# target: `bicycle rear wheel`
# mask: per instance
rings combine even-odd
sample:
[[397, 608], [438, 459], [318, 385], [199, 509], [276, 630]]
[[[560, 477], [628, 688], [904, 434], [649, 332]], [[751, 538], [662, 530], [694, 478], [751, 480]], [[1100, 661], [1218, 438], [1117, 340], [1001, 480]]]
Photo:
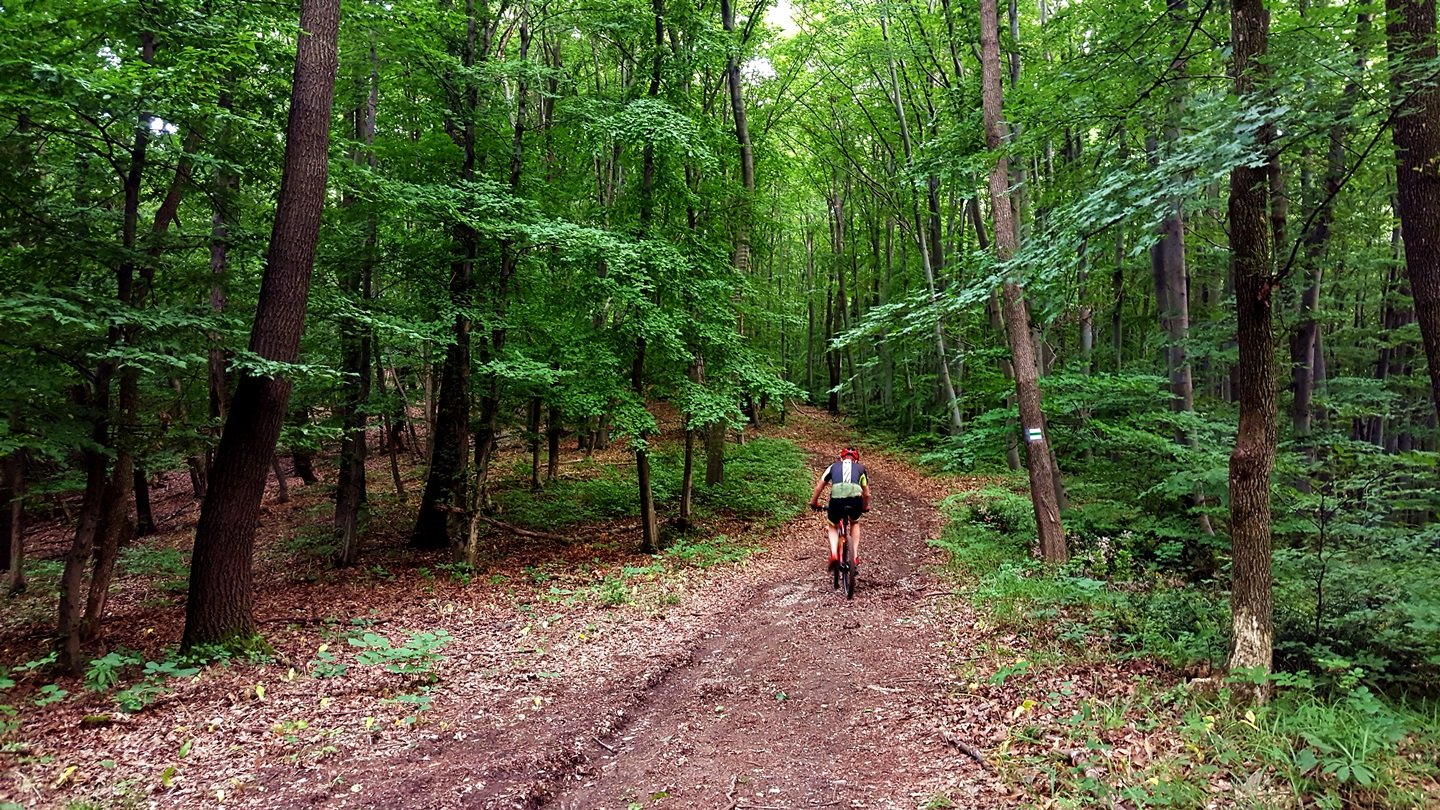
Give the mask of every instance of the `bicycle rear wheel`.
[[841, 570], [846, 599], [853, 599], [855, 580], [854, 556], [847, 540], [843, 545], [841, 552], [842, 558]]

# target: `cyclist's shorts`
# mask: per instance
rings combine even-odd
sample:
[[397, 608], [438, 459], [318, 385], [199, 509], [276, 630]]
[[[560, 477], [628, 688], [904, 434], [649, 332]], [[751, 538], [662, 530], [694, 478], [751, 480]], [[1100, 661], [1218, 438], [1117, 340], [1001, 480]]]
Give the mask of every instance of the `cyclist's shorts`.
[[863, 498], [859, 497], [851, 498], [831, 498], [828, 503], [827, 510], [827, 518], [832, 525], [837, 525], [843, 518], [853, 522], [859, 519], [863, 511]]

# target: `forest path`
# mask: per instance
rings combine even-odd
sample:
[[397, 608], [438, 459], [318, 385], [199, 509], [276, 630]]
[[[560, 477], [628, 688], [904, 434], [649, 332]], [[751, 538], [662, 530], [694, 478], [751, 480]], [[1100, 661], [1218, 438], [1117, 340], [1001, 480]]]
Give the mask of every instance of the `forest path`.
[[[691, 578], [665, 607], [525, 606], [497, 597], [484, 604], [438, 602], [442, 623], [475, 614], [459, 624], [430, 719], [410, 737], [386, 739], [310, 770], [274, 763], [263, 778], [267, 795], [317, 807], [615, 809], [797, 810], [810, 807], [919, 808], [943, 794], [962, 807], [1008, 806], [1004, 786], [947, 741], [940, 728], [985, 734], [1003, 724], [1003, 710], [974, 694], [953, 694], [984, 632], [967, 604], [927, 570], [941, 555], [927, 543], [944, 525], [936, 501], [968, 484], [924, 476], [903, 459], [861, 447], [874, 491], [874, 510], [863, 520], [862, 570], [852, 602], [833, 589], [824, 568], [823, 520], [808, 512], [772, 530], [740, 527], [736, 542], [767, 547], [742, 563], [690, 571]], [[845, 428], [816, 410], [803, 409], [782, 426], [767, 425], [763, 434], [787, 438], [809, 451], [814, 476], [850, 438]]]
[[[991, 778], [939, 736], [938, 713], [954, 629], [974, 623], [964, 608], [947, 599], [937, 604], [944, 590], [926, 570], [935, 552], [927, 544], [942, 528], [942, 518], [933, 503], [940, 491], [902, 459], [868, 452], [864, 459], [871, 478], [875, 508], [862, 522], [861, 572], [852, 602], [833, 589], [822, 569], [825, 558], [819, 517], [802, 515], [768, 552], [781, 562], [699, 640], [691, 663], [675, 670], [651, 691], [642, 709], [592, 758], [586, 771], [563, 782], [544, 805], [569, 810], [662, 806], [729, 810], [820, 807], [917, 808], [942, 791], [981, 800]], [[811, 451], [816, 470], [830, 459], [842, 440], [821, 420], [804, 417], [791, 437]]]

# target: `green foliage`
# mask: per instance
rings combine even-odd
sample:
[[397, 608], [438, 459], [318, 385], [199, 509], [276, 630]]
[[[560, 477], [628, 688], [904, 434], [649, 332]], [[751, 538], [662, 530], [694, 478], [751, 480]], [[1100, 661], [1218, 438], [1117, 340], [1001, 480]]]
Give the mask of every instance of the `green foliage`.
[[316, 654], [316, 658], [310, 662], [311, 676], [320, 679], [331, 678], [343, 676], [348, 670], [348, 665], [340, 662], [335, 654], [328, 649], [328, 645], [321, 645]]
[[86, 689], [99, 692], [108, 691], [119, 682], [122, 671], [127, 668], [140, 665], [144, 659], [138, 655], [115, 650], [100, 658], [91, 660], [84, 677]]
[[433, 683], [438, 677], [432, 669], [443, 658], [438, 651], [450, 643], [451, 638], [447, 631], [439, 630], [434, 632], [415, 632], [410, 634], [405, 644], [394, 647], [388, 637], [370, 631], [351, 636], [348, 640], [349, 644], [360, 649], [356, 661], [363, 666], [381, 667], [388, 672], [408, 676], [420, 682]]
[[667, 557], [698, 568], [708, 568], [714, 566], [741, 562], [761, 549], [756, 546], [746, 544], [743, 540], [729, 538], [724, 535], [719, 535], [711, 538], [681, 538], [666, 548], [664, 552]]
[[169, 680], [195, 677], [200, 671], [199, 667], [192, 666], [180, 659], [170, 659], [162, 662], [145, 661], [141, 679], [114, 694], [113, 699], [122, 710], [133, 713], [140, 711], [173, 690], [166, 684]]
[[474, 573], [474, 567], [468, 563], [462, 562], [454, 562], [452, 563], [441, 563], [436, 566], [437, 570], [445, 573], [453, 582], [466, 587], [471, 583]]
[[[1334, 657], [1319, 677], [1303, 673], [1275, 675], [1277, 695], [1270, 705], [1250, 710], [1222, 695], [1214, 705], [1179, 691], [1168, 697], [1144, 693], [1132, 704], [1116, 707], [1087, 702], [1067, 724], [1074, 745], [1103, 751], [1106, 731], [1142, 712], [1141, 723], [1178, 724], [1194, 752], [1163, 757], [1128, 775], [1109, 774], [1082, 757], [1069, 766], [1055, 765], [1050, 741], [1019, 757], [1024, 766], [1041, 773], [1063, 801], [1083, 806], [1123, 801], [1143, 807], [1208, 802], [1211, 780], [1224, 777], [1248, 789], [1340, 808], [1361, 790], [1381, 807], [1415, 807], [1424, 781], [1440, 775], [1440, 764], [1412, 753], [1433, 747], [1440, 738], [1440, 717], [1434, 704], [1382, 698], [1364, 684], [1375, 674]], [[951, 571], [969, 583], [968, 596], [998, 624], [1034, 633], [1049, 631], [1078, 654], [1093, 655], [1097, 647], [1119, 657], [1151, 656], [1181, 667], [1197, 660], [1221, 663], [1228, 647], [1229, 619], [1224, 593], [1167, 582], [1136, 567], [1123, 567], [1132, 578], [1109, 583], [1085, 575], [1086, 559], [1060, 569], [1046, 569], [1030, 558], [1031, 530], [1023, 515], [1029, 501], [1006, 489], [990, 488], [950, 498], [944, 506], [951, 522], [935, 544], [950, 554]], [[1023, 659], [996, 670], [988, 680], [998, 685], [1030, 668], [1031, 662]], [[1394, 649], [1384, 638], [1371, 639], [1369, 650]], [[1283, 588], [1277, 592], [1277, 606], [1291, 601]], [[1032, 743], [1017, 730], [1015, 740]]]

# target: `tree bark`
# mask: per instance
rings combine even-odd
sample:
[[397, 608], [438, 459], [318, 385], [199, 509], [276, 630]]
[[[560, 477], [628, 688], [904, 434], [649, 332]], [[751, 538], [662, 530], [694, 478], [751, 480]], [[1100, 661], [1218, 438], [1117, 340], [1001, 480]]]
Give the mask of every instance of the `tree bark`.
[[1440, 233], [1436, 226], [1440, 219], [1440, 90], [1431, 74], [1437, 55], [1436, 33], [1437, 17], [1435, 0], [1387, 0], [1387, 31], [1391, 71], [1392, 105], [1396, 109], [1392, 129], [1397, 158], [1398, 213], [1402, 226], [1406, 267], [1431, 379], [1432, 407], [1440, 417]]
[[538, 396], [533, 396], [530, 400], [527, 417], [527, 440], [531, 456], [531, 489], [537, 491], [542, 487], [541, 472], [541, 444], [542, 436], [540, 431], [543, 409], [543, 400]]
[[[641, 553], [653, 553], [659, 550], [659, 528], [654, 499], [648, 445], [649, 435], [642, 432], [636, 439], [637, 480], [641, 518]], [[644, 145], [640, 209], [640, 227], [642, 235], [649, 236], [652, 224], [656, 175], [654, 148], [652, 142]], [[659, 96], [664, 41], [664, 0], [652, 0], [652, 11], [654, 23], [654, 55], [651, 67], [648, 95], [653, 99]], [[636, 336], [631, 371], [631, 387], [641, 404], [645, 403], [644, 370], [647, 342], [642, 332]], [[658, 288], [655, 294], [658, 300]]]
[[[1229, 466], [1233, 634], [1229, 667], [1269, 673], [1273, 654], [1270, 487], [1277, 439], [1277, 402], [1272, 307], [1276, 282], [1271, 269], [1267, 168], [1242, 165], [1232, 170], [1229, 209], [1232, 272], [1234, 277], [1239, 358], [1233, 377], [1240, 413], [1239, 427]], [[1243, 99], [1256, 93], [1268, 40], [1269, 16], [1261, 0], [1234, 0], [1232, 7], [1233, 76], [1236, 94]], [[1265, 689], [1258, 689], [1255, 698], [1264, 699]]]
[[[1016, 281], [1006, 281], [1003, 285], [1003, 306], [1013, 363], [1022, 427], [1026, 431], [1031, 497], [1036, 519], [1041, 557], [1048, 563], [1057, 564], [1067, 561], [1068, 553], [1056, 495], [1056, 480], [1059, 474], [1048, 448], [1036, 360], [1022, 288]], [[1001, 155], [990, 171], [989, 186], [994, 224], [994, 241], [998, 260], [1007, 263], [1017, 251], [1018, 239], [1007, 183], [1009, 172], [1008, 161], [1001, 152], [1006, 148], [1006, 127], [1003, 117], [997, 0], [980, 0], [980, 18], [983, 114], [987, 149]]]
[[[337, 56], [337, 33], [340, 14], [340, 0], [302, 0], [297, 54], [287, 126], [284, 164], [275, 216], [249, 349], [269, 361], [292, 362], [297, 358], [326, 191], [329, 134]], [[253, 616], [252, 549], [267, 466], [272, 458], [289, 401], [291, 382], [283, 377], [262, 377], [242, 374], [216, 456], [209, 489], [201, 509], [191, 570], [182, 649], [204, 644], [246, 645], [255, 642], [256, 628]]]

